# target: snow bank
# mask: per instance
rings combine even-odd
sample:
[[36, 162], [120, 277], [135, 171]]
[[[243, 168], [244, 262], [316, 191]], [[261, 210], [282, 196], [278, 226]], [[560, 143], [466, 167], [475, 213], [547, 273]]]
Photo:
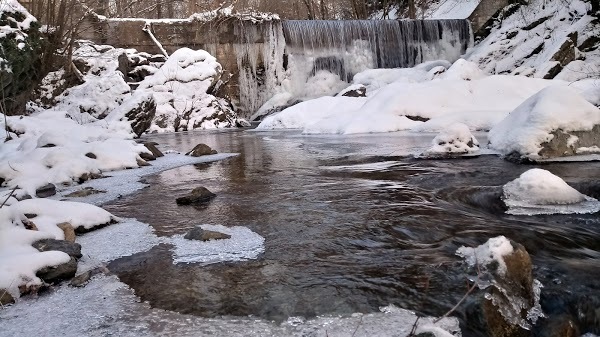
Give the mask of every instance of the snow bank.
[[520, 215], [547, 214], [594, 213], [600, 211], [600, 202], [595, 199], [582, 194], [570, 186], [564, 181], [550, 172], [542, 169], [532, 169], [522, 174], [519, 178], [504, 185], [503, 190], [503, 199], [505, 203], [510, 209], [506, 213]]
[[462, 246], [457, 250], [456, 254], [461, 257], [472, 267], [478, 266], [482, 268], [486, 268], [493, 264], [497, 264], [498, 268], [497, 271], [500, 275], [504, 275], [507, 270], [503, 257], [512, 253], [514, 250], [513, 246], [507, 238], [503, 236], [500, 236], [495, 238], [489, 239], [486, 243], [475, 248]]
[[440, 1], [432, 6], [433, 7], [424, 14], [430, 19], [465, 19], [469, 17], [474, 11], [481, 1], [482, 0], [456, 0], [452, 1]]
[[447, 70], [443, 62], [430, 62], [413, 68], [388, 70], [383, 69], [371, 70], [355, 75], [354, 84], [364, 85], [367, 89], [367, 98], [335, 97], [327, 97], [301, 103], [265, 119], [257, 129], [299, 128], [308, 134], [328, 133], [341, 134], [388, 132], [403, 130], [426, 131], [438, 131], [456, 122], [465, 123], [471, 130], [488, 130], [528, 98], [547, 86], [564, 83], [518, 76], [486, 76], [473, 64], [464, 60], [459, 60]]
[[[544, 143], [550, 141], [555, 137], [551, 133], [559, 129], [564, 132], [575, 131], [591, 131], [595, 125], [600, 124], [600, 110], [587, 101], [577, 93], [575, 89], [564, 86], [552, 86], [543, 90], [526, 100], [490, 131], [489, 136], [490, 147], [495, 149], [504, 154], [516, 153], [531, 159], [541, 159], [540, 153]], [[578, 147], [575, 140], [566, 145], [570, 147]]]
[[464, 155], [475, 154], [479, 152], [479, 144], [475, 137], [471, 133], [467, 125], [459, 123], [455, 123], [450, 125], [434, 138], [432, 142], [432, 147], [425, 151], [423, 155], [427, 156], [450, 155]]
[[68, 185], [78, 181], [87, 174], [98, 174], [107, 171], [138, 167], [139, 154], [149, 152], [144, 146], [134, 142], [130, 126], [125, 122], [103, 123], [102, 121], [86, 124], [79, 124], [66, 116], [66, 112], [54, 111], [46, 111], [32, 116], [16, 117], [8, 117], [8, 126], [14, 132], [13, 139], [0, 146], [0, 177], [6, 180], [4, 186], [11, 188], [19, 187], [19, 195], [27, 194], [34, 197], [36, 189], [49, 183], [57, 185]]

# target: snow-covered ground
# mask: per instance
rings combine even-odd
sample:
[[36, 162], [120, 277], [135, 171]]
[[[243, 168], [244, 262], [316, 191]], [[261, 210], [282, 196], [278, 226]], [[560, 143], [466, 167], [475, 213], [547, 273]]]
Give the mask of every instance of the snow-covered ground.
[[388, 132], [403, 130], [421, 131], [439, 131], [454, 123], [464, 123], [472, 130], [490, 130], [504, 119], [530, 97], [549, 86], [557, 86], [565, 89], [564, 96], [572, 97], [558, 109], [563, 113], [570, 109], [580, 109], [582, 103], [571, 105], [584, 99], [579, 96], [592, 100], [596, 97], [592, 93], [600, 82], [591, 80], [579, 82], [570, 89], [566, 81], [537, 79], [523, 76], [501, 75], [487, 76], [473, 63], [461, 59], [449, 67], [442, 62], [434, 62], [426, 63], [410, 69], [398, 69], [387, 71], [383, 69], [369, 70], [355, 76], [352, 86], [363, 85], [366, 89], [366, 97], [328, 96], [302, 102], [267, 118], [258, 126], [257, 130], [282, 129], [302, 129], [305, 134], [342, 134]]

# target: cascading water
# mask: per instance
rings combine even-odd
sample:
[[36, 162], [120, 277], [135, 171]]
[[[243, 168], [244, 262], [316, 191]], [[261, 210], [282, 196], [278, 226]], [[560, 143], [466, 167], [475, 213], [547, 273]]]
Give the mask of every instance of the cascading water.
[[289, 20], [280, 22], [266, 22], [261, 25], [257, 25], [250, 22], [240, 22], [235, 33], [239, 41], [234, 45], [239, 70], [240, 104], [243, 111], [250, 114], [256, 112], [269, 98], [278, 93], [284, 92], [298, 99], [305, 99], [334, 94], [350, 82], [355, 74], [368, 69], [410, 67], [423, 62], [442, 59], [453, 62], [459, 58], [473, 42], [470, 24], [467, 20], [352, 20], [340, 21], [318, 20], [309, 21]]
[[238, 40], [234, 45], [234, 50], [239, 71], [240, 104], [243, 111], [252, 113], [258, 110], [264, 102], [268, 100], [273, 94], [275, 89], [280, 85], [284, 75], [283, 62], [284, 58], [285, 42], [281, 22], [263, 22], [260, 26], [246, 21], [239, 21], [234, 30]]

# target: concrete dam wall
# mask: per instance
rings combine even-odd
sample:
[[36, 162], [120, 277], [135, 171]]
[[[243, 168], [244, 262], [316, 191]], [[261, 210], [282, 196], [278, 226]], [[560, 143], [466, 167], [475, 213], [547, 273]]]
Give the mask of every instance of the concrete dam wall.
[[143, 29], [148, 23], [157, 39], [169, 53], [183, 47], [206, 50], [215, 56], [225, 69], [233, 75], [226, 92], [242, 117], [248, 117], [258, 110], [260, 106], [285, 86], [288, 92], [300, 91], [310, 77], [322, 70], [338, 75], [340, 79], [350, 83], [354, 74], [364, 70], [376, 68], [409, 67], [425, 61], [444, 59], [452, 62], [459, 58], [473, 42], [470, 23], [466, 20], [405, 20], [295, 21], [263, 20], [247, 20], [231, 17], [218, 18], [208, 21], [190, 19], [182, 20], [109, 19], [90, 15], [80, 30], [79, 38], [123, 48], [131, 48], [150, 53], [160, 53], [159, 49]]

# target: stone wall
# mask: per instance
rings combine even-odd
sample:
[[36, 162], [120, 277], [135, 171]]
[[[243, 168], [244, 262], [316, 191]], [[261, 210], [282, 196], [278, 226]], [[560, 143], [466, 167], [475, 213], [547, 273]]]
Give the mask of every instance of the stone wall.
[[[193, 49], [203, 49], [215, 56], [225, 70], [233, 75], [229, 83], [221, 93], [226, 96], [239, 108], [239, 90], [238, 67], [235, 49], [235, 44], [244, 41], [261, 45], [264, 41], [261, 33], [254, 36], [249, 35], [240, 36], [240, 29], [235, 29], [241, 22], [236, 18], [223, 18], [208, 22], [187, 19], [179, 20], [116, 19], [102, 19], [94, 15], [89, 15], [82, 23], [78, 38], [122, 48], [134, 48], [140, 51], [155, 54], [161, 54], [160, 50], [144, 30], [145, 25], [149, 23], [154, 34], [166, 51], [170, 54], [179, 48], [186, 47]], [[252, 24], [260, 27], [270, 22], [244, 22], [244, 25]], [[253, 41], [247, 41], [250, 37]]]

